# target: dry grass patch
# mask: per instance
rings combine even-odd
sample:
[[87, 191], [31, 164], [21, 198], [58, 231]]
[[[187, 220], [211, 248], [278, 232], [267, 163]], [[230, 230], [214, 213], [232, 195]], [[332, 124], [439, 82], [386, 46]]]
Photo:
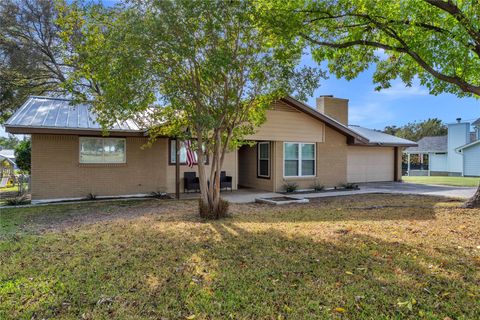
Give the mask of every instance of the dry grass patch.
[[193, 201], [158, 201], [116, 202], [42, 207], [2, 212], [3, 239], [0, 243], [0, 318], [122, 318], [165, 319], [284, 318], [299, 319], [326, 318], [370, 319], [374, 318], [475, 319], [480, 315], [480, 210], [465, 210], [457, 208], [460, 202], [448, 201], [443, 198], [395, 195], [364, 195], [315, 200], [308, 204], [279, 207], [264, 205], [231, 205], [232, 217], [220, 221], [204, 222], [197, 217], [197, 203]]

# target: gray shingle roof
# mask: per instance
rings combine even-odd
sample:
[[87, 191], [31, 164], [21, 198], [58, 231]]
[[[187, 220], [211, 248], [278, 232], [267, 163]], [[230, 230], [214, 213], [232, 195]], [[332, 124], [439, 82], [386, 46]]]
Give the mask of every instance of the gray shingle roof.
[[[47, 129], [66, 129], [89, 130], [100, 131], [101, 127], [96, 121], [96, 114], [92, 112], [90, 106], [86, 104], [71, 105], [71, 100], [56, 98], [32, 96], [26, 102], [5, 124], [6, 127], [23, 127]], [[121, 131], [138, 132], [143, 130], [137, 122], [132, 120], [128, 120], [123, 122], [118, 122], [108, 131]]]
[[473, 126], [480, 126], [480, 118], [479, 118], [473, 122], [472, 125]]
[[405, 152], [410, 153], [416, 153], [423, 152], [421, 153], [436, 152], [447, 152], [447, 146], [448, 136], [447, 135], [443, 136], [433, 136], [425, 137], [421, 139], [417, 142], [419, 146], [415, 147], [410, 147], [405, 150]]
[[350, 129], [356, 132], [360, 135], [365, 137], [369, 140], [369, 144], [384, 145], [412, 146], [416, 146], [416, 143], [412, 141], [391, 135], [378, 131], [354, 125], [349, 125]]

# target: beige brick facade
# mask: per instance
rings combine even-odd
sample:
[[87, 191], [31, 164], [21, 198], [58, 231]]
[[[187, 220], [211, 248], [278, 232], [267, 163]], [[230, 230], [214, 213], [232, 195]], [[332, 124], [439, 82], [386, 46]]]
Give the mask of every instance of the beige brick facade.
[[[79, 164], [79, 136], [73, 135], [58, 135], [32, 134], [32, 200], [55, 199], [83, 198], [91, 194], [98, 196], [110, 196], [148, 194], [152, 192], [166, 192], [173, 193], [175, 189], [175, 166], [168, 163], [169, 154], [168, 139], [164, 138], [158, 140], [150, 147], [146, 147], [147, 138], [139, 137], [126, 137], [126, 164]], [[226, 157], [224, 168], [228, 175], [233, 176], [233, 184], [236, 188], [237, 175], [236, 170], [236, 152], [231, 152]], [[196, 167], [192, 168], [181, 165], [181, 178], [184, 171], [196, 171]], [[180, 189], [183, 191], [183, 181]]]

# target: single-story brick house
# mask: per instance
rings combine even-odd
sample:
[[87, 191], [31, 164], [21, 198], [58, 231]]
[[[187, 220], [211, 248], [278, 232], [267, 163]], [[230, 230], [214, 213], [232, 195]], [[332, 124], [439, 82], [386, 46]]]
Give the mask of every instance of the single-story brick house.
[[[83, 198], [90, 194], [101, 196], [119, 196], [148, 194], [152, 192], [175, 192], [176, 180], [175, 142], [170, 138], [160, 138], [150, 147], [142, 148], [147, 142], [146, 130], [133, 120], [119, 123], [109, 130], [109, 137], [102, 136], [102, 131], [88, 105], [71, 105], [70, 101], [63, 99], [33, 96], [5, 124], [6, 132], [31, 135], [32, 147], [31, 190], [33, 201]], [[310, 187], [315, 183], [327, 186], [336, 186], [349, 182], [394, 181], [401, 179], [401, 157], [403, 148], [417, 145], [413, 142], [366, 128], [348, 125], [348, 100], [322, 95], [317, 101], [317, 109], [312, 108], [290, 97], [279, 100], [267, 112], [266, 121], [248, 140], [257, 142], [254, 146], [244, 146], [226, 156], [223, 169], [232, 179], [233, 188], [246, 187], [270, 191], [281, 191], [286, 181], [297, 183], [301, 189]], [[196, 167], [190, 169], [185, 163], [185, 152], [182, 146], [180, 160], [180, 177], [186, 171], [196, 171]]]

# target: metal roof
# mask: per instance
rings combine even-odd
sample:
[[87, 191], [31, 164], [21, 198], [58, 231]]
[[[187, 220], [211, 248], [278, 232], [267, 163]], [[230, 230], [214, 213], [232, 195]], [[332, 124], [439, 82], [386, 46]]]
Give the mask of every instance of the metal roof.
[[407, 148], [405, 151], [407, 153], [422, 153], [435, 152], [440, 153], [447, 152], [447, 146], [448, 136], [447, 135], [443, 136], [432, 136], [424, 137], [417, 142], [419, 146]]
[[417, 144], [415, 142], [384, 133], [376, 130], [370, 129], [355, 125], [349, 125], [349, 128], [358, 134], [368, 139], [369, 140], [369, 144], [373, 145], [377, 145], [381, 146], [381, 145], [404, 146], [416, 146]]
[[0, 152], [0, 156], [2, 156], [8, 158], [15, 159], [15, 150], [13, 149], [1, 149]]
[[[81, 104], [73, 105], [71, 101], [67, 99], [36, 96], [32, 96], [25, 102], [5, 124], [6, 132], [17, 133], [37, 133], [41, 132], [60, 133], [80, 132], [90, 134], [102, 131], [100, 124], [96, 122], [97, 116], [89, 104]], [[287, 97], [282, 100], [348, 136], [352, 137], [356, 144], [395, 146], [415, 146], [415, 142], [393, 136], [377, 131], [357, 126], [347, 126], [291, 97]], [[150, 115], [155, 112], [154, 107], [137, 116], [135, 120], [119, 121], [112, 127], [107, 130], [113, 134], [145, 134], [151, 119]]]
[[[100, 124], [96, 120], [96, 114], [91, 110], [91, 106], [87, 104], [82, 104], [72, 105], [71, 101], [66, 99], [45, 97], [35, 96], [31, 96], [15, 113], [5, 124], [5, 128], [26, 128], [49, 129], [68, 129], [102, 131]], [[130, 120], [122, 122], [117, 121], [114, 126], [108, 129], [109, 131], [134, 132], [142, 132], [144, 131], [136, 121]]]

